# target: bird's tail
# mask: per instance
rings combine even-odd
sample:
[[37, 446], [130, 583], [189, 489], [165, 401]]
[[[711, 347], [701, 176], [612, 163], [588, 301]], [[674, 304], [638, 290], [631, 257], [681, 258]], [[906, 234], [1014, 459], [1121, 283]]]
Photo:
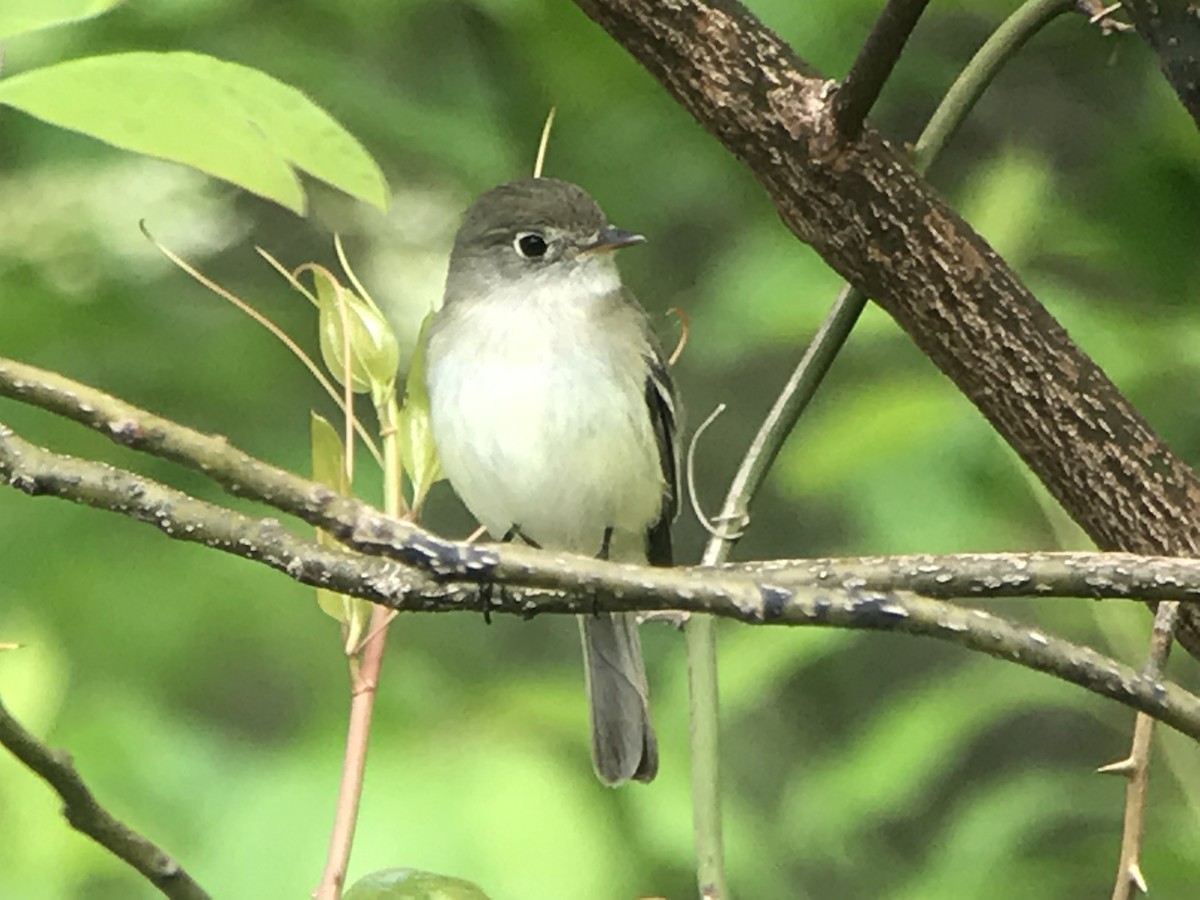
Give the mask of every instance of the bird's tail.
[[593, 764], [598, 776], [606, 785], [615, 786], [631, 779], [649, 783], [655, 776], [658, 766], [657, 744], [649, 716], [648, 691], [635, 613], [580, 615], [591, 718]]

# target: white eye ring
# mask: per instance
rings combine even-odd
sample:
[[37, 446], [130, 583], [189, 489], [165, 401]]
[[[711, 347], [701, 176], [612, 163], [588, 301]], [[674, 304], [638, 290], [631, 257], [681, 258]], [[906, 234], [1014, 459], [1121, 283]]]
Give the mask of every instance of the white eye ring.
[[519, 232], [514, 240], [514, 247], [520, 256], [527, 259], [535, 259], [543, 257], [548, 250], [548, 243], [543, 235], [537, 232]]

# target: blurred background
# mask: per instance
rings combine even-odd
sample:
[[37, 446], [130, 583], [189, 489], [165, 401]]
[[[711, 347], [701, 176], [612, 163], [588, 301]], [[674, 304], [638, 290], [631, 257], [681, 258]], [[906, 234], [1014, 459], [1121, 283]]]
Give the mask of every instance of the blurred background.
[[[333, 411], [298, 363], [269, 335], [168, 264], [139, 234], [138, 223], [315, 349], [314, 315], [253, 252], [258, 244], [289, 265], [333, 261], [332, 233], [342, 233], [359, 274], [408, 338], [438, 296], [458, 215], [482, 189], [530, 173], [541, 123], [551, 103], [560, 108], [545, 173], [584, 184], [618, 225], [648, 234], [650, 243], [621, 256], [626, 278], [674, 344], [673, 305], [688, 312], [692, 336], [677, 371], [693, 428], [720, 401], [730, 406], [698, 447], [699, 500], [715, 511], [746, 443], [835, 296], [839, 279], [784, 229], [756, 183], [613, 42], [569, 3], [531, 0], [292, 3], [177, 0], [128, 4], [101, 19], [12, 40], [4, 74], [79, 56], [138, 49], [198, 51], [256, 67], [305, 91], [359, 138], [387, 171], [393, 198], [386, 216], [315, 184], [305, 220], [180, 166], [141, 158], [0, 109], [0, 352], [99, 387], [296, 471], [308, 472], [308, 410]], [[348, 684], [337, 625], [318, 610], [311, 591], [261, 567], [173, 541], [118, 516], [0, 490], [0, 638], [25, 645], [0, 656], [0, 695], [30, 729], [69, 751], [103, 803], [173, 852], [216, 897], [305, 897], [319, 877], [339, 778]], [[1110, 891], [1120, 836], [1125, 783], [1091, 771], [1127, 753], [1133, 714], [1052, 679], [927, 640], [888, 635], [722, 626], [720, 635], [726, 835], [732, 890], [741, 898], [1094, 898]], [[643, 629], [663, 762], [654, 784], [607, 791], [592, 776], [575, 622], [447, 615], [399, 618], [392, 626], [350, 879], [385, 866], [412, 866], [473, 879], [496, 899], [694, 897], [682, 636], [661, 626]], [[1200, 378], [1200, 138], [1137, 36], [1104, 38], [1080, 16], [1062, 16], [1026, 47], [992, 87], [929, 178], [1001, 252], [1186, 460], [1200, 460], [1195, 388]], [[1087, 547], [1015, 456], [884, 314], [870, 309], [779, 460], [735, 558]], [[0, 754], [0, 896], [31, 899], [153, 897], [144, 882], [64, 824], [49, 788]], [[894, 141], [912, 141], [960, 68], [1016, 2], [933, 3], [872, 118]], [[1200, 877], [1200, 763], [1194, 743], [1163, 733], [1153, 771], [1143, 866], [1156, 898], [1192, 897]], [[752, 9], [828, 76], [843, 75], [881, 4], [878, 0], [752, 0]], [[1005, 601], [990, 608], [1141, 664], [1150, 618], [1138, 605]], [[232, 502], [202, 478], [161, 461], [135, 455], [50, 415], [2, 401], [0, 419], [37, 443], [131, 467], [207, 499]], [[473, 525], [444, 483], [432, 495], [426, 522], [449, 535], [465, 535]], [[704, 534], [687, 511], [678, 523], [680, 562], [697, 560]], [[1178, 652], [1172, 674], [1195, 689], [1198, 663]]]

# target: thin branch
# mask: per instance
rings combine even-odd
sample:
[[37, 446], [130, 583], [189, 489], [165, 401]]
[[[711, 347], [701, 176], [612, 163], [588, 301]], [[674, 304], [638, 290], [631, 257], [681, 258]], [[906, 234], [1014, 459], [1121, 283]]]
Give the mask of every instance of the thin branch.
[[[377, 604], [372, 610], [367, 636], [360, 646], [347, 655], [351, 680], [351, 701], [341, 779], [328, 851], [320, 882], [314, 894], [315, 900], [338, 900], [344, 886], [351, 855], [364, 782], [372, 718], [386, 646], [388, 627], [396, 612]], [[406, 507], [403, 497], [399, 430], [396, 426], [398, 407], [393, 393], [376, 406], [382, 424], [384, 459], [384, 512], [392, 517], [417, 515]], [[553, 112], [544, 133], [544, 141], [548, 134]]]
[[[1130, 900], [1135, 889], [1148, 894], [1147, 882], [1141, 868], [1141, 847], [1143, 842], [1154, 719], [1140, 711], [1136, 717], [1130, 754], [1126, 759], [1103, 767], [1098, 771], [1126, 775], [1128, 779], [1126, 794], [1122, 841], [1116, 878], [1112, 895], [1113, 900]], [[1162, 676], [1170, 650], [1180, 604], [1168, 601], [1160, 603], [1155, 616], [1147, 661], [1142, 671], [1143, 676], [1157, 679]]]
[[684, 626], [688, 671], [689, 699], [689, 747], [693, 826], [698, 889], [700, 900], [727, 900], [730, 894], [726, 879], [721, 804], [719, 738], [719, 693], [715, 624], [711, 615], [690, 616]]
[[748, 573], [797, 590], [832, 586], [857, 587], [871, 591], [907, 591], [934, 598], [1076, 597], [1156, 601], [1167, 600], [1200, 601], [1196, 578], [1200, 573], [1200, 559], [1136, 556], [1131, 554], [1080, 552], [1033, 552], [1006, 554], [986, 553], [937, 555], [933, 554], [764, 561], [726, 565], [725, 571]]
[[381, 515], [366, 504], [261, 461], [233, 447], [224, 436], [201, 433], [144, 410], [111, 395], [52, 372], [0, 357], [0, 394], [46, 410], [89, 427], [119, 445], [181, 464], [209, 477], [233, 495], [253, 498], [297, 517], [342, 539], [358, 525], [362, 516], [368, 519]]
[[832, 113], [837, 131], [843, 141], [852, 142], [861, 131], [866, 118], [891, 74], [910, 35], [929, 0], [888, 0], [834, 97]]
[[74, 768], [68, 754], [49, 749], [21, 726], [0, 701], [0, 743], [20, 761], [46, 782], [63, 799], [63, 815], [71, 826], [89, 837], [135, 869], [166, 897], [182, 900], [206, 900], [209, 896], [174, 859], [156, 845], [115, 818], [99, 803]]
[[361, 663], [356, 656], [350, 656], [351, 700], [338, 798], [325, 866], [318, 886], [313, 895], [314, 900], [337, 900], [343, 891], [354, 835], [363, 785], [373, 710], [386, 643], [387, 626], [395, 613], [382, 606], [375, 606], [372, 612], [369, 635], [364, 642]]
[[[256, 519], [206, 503], [114, 467], [54, 454], [29, 444], [0, 425], [0, 479], [26, 493], [51, 495], [120, 513], [153, 524], [169, 537], [199, 543], [269, 565], [298, 581], [371, 600], [402, 611], [477, 610], [477, 584], [484, 579], [507, 588], [492, 593], [491, 612], [521, 615], [670, 610], [706, 613], [756, 625], [824, 626], [896, 632], [932, 637], [1052, 675], [1149, 714], [1200, 741], [1200, 699], [1171, 683], [1141, 674], [1094, 651], [977, 610], [895, 592], [864, 590], [858, 583], [801, 585], [803, 575], [773, 563], [759, 573], [701, 567], [669, 569], [628, 565], [512, 545], [478, 547], [445, 540], [377, 513], [366, 531], [370, 548], [386, 548], [404, 563], [322, 546], [289, 533], [273, 519]], [[1182, 596], [1200, 594], [1200, 561], [1125, 557], [1123, 562], [1158, 573], [1191, 569], [1192, 581], [1168, 585]], [[1126, 593], [1102, 580], [1091, 585], [1093, 593]], [[1037, 561], [1082, 558], [1086, 554], [1037, 554]], [[1073, 589], [1090, 585], [1085, 575], [1067, 579]]]

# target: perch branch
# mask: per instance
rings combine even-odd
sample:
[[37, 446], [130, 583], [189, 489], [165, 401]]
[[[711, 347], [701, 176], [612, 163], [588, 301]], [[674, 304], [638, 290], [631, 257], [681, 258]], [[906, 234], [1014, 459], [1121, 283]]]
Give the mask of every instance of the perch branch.
[[[896, 632], [932, 637], [1049, 674], [1149, 714], [1200, 741], [1200, 699], [1171, 683], [1137, 672], [1091, 650], [981, 611], [893, 591], [864, 590], [848, 571], [845, 585], [808, 582], [797, 571], [690, 568], [666, 569], [628, 565], [516, 546], [472, 546], [444, 540], [376, 512], [367, 547], [386, 548], [401, 561], [321, 547], [289, 533], [274, 519], [257, 519], [197, 500], [147, 479], [107, 465], [54, 454], [31, 445], [0, 425], [0, 480], [31, 495], [51, 495], [119, 513], [152, 524], [168, 537], [199, 543], [272, 566], [298, 581], [371, 600], [401, 611], [477, 610], [476, 593], [481, 579], [504, 585], [509, 590], [492, 592], [492, 611], [520, 615], [667, 610], [707, 613], [752, 624], [813, 625]], [[1197, 567], [1200, 563], [1182, 560], [1146, 560], [1149, 565]], [[1170, 585], [1181, 595], [1200, 592], [1200, 576], [1189, 584]], [[1092, 593], [1109, 592], [1111, 584], [1090, 583]], [[1056, 554], [1037, 554], [1035, 560], [1064, 558]], [[1088, 589], [1086, 578], [1071, 585]], [[996, 584], [990, 573], [983, 581]]]

